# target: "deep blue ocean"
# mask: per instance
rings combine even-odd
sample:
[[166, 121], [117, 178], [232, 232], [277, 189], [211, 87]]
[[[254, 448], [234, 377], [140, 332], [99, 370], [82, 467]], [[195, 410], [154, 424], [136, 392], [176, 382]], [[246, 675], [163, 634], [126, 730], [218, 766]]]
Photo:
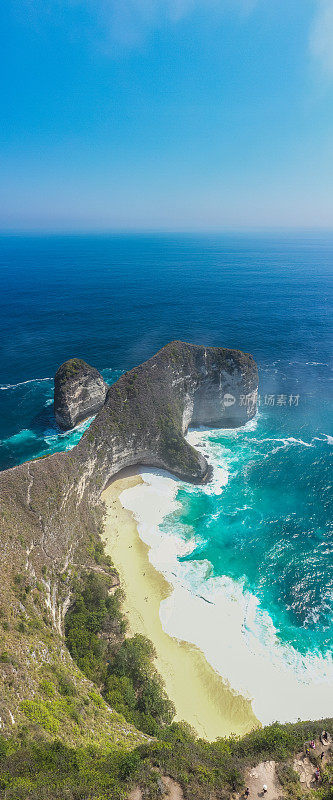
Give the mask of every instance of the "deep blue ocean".
[[280, 637], [303, 653], [311, 652], [326, 655], [332, 647], [333, 570], [332, 503], [332, 315], [333, 235], [310, 234], [194, 236], [188, 235], [92, 236], [5, 236], [1, 238], [0, 313], [0, 466], [2, 470], [39, 455], [74, 446], [88, 422], [69, 434], [60, 433], [54, 421], [52, 404], [53, 376], [59, 365], [71, 356], [81, 357], [98, 368], [110, 384], [124, 371], [145, 360], [171, 339], [238, 348], [251, 353], [258, 363], [260, 380], [260, 405], [256, 428], [235, 433], [225, 431], [212, 434], [207, 444], [228, 468], [228, 482], [220, 496], [179, 489], [180, 511], [167, 522], [195, 532], [197, 547], [187, 559], [207, 559], [215, 576], [226, 575], [241, 583], [256, 595], [273, 620]]

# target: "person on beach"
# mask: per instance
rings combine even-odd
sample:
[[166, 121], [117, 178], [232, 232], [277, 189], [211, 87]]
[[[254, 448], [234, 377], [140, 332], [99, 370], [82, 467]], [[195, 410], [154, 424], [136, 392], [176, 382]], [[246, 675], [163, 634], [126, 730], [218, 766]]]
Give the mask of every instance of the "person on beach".
[[266, 784], [264, 784], [263, 787], [263, 793], [266, 794], [268, 790], [268, 789]]
[[320, 756], [321, 761], [322, 761], [325, 753], [324, 752], [323, 750]]
[[316, 782], [319, 782], [320, 775], [320, 771], [318, 767], [317, 767], [315, 771], [314, 775]]
[[248, 787], [245, 789], [244, 796], [246, 798], [248, 798], [250, 793], [250, 791]]
[[310, 744], [310, 748], [315, 749], [315, 741], [313, 740], [311, 740]]

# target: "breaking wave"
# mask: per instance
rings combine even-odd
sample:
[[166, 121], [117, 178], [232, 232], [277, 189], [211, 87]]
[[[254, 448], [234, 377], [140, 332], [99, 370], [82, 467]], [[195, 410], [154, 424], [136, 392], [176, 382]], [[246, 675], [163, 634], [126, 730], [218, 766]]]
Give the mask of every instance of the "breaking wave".
[[[261, 485], [267, 477], [266, 495], [272, 493], [269, 470], [265, 473], [262, 460], [269, 456], [277, 469], [288, 469], [287, 459], [289, 450], [303, 448], [306, 455], [317, 445], [292, 436], [283, 438], [265, 435], [265, 421], [257, 417], [243, 429], [228, 431], [194, 430], [188, 434], [188, 440], [206, 456], [213, 467], [213, 478], [210, 484], [202, 487], [186, 484], [161, 471], [145, 470], [141, 473], [144, 483], [122, 493], [120, 502], [135, 515], [140, 536], [149, 547], [149, 560], [165, 577], [172, 587], [171, 595], [160, 604], [160, 617], [164, 629], [169, 635], [199, 646], [212, 666], [234, 690], [252, 700], [254, 712], [262, 723], [320, 717], [332, 713], [333, 667], [329, 618], [332, 601], [332, 591], [324, 551], [330, 545], [323, 532], [318, 538], [313, 572], [319, 582], [318, 564], [322, 569], [320, 586], [304, 582], [300, 569], [303, 557], [298, 562], [299, 534], [294, 527], [290, 538], [278, 530], [290, 521], [284, 507], [285, 518], [276, 526], [274, 501], [258, 503], [255, 462], [260, 463]], [[261, 536], [271, 570], [277, 573], [276, 580], [267, 568], [255, 570]], [[254, 470], [254, 480], [246, 485], [246, 471]], [[306, 562], [306, 571], [311, 574], [311, 563]], [[243, 541], [244, 531], [252, 527], [249, 534]], [[275, 445], [283, 442], [284, 452]], [[327, 441], [320, 438], [318, 448]], [[294, 571], [289, 567], [294, 558]], [[236, 561], [239, 567], [238, 576], [235, 569]]]

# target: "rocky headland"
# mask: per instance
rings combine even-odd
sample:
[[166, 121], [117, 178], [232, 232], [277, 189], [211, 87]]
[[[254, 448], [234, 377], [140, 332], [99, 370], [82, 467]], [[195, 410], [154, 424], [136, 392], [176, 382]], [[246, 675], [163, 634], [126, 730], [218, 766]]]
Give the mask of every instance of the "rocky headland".
[[[66, 666], [68, 672], [77, 673], [64, 645], [63, 632], [64, 617], [70, 605], [73, 580], [85, 568], [103, 571], [104, 566], [94, 557], [99, 546], [104, 510], [100, 496], [112, 477], [125, 467], [147, 465], [165, 469], [187, 481], [204, 482], [209, 479], [210, 470], [207, 461], [183, 438], [189, 425], [233, 427], [245, 424], [255, 414], [258, 382], [257, 368], [252, 357], [239, 351], [172, 342], [143, 364], [123, 375], [106, 393], [105, 400], [91, 425], [73, 450], [43, 457], [0, 473], [1, 510], [0, 607], [4, 630], [4, 651], [15, 652], [15, 664], [5, 659], [0, 666], [1, 693], [0, 706], [0, 721], [3, 731], [25, 718], [23, 700], [39, 696], [39, 669], [54, 659]], [[80, 361], [72, 360], [61, 367], [56, 377], [55, 412], [63, 427], [70, 427], [77, 421], [92, 414], [106, 391], [104, 382], [97, 371]], [[107, 721], [111, 709], [103, 713]]]
[[[166, 469], [185, 480], [202, 482], [208, 478], [208, 463], [186, 441], [184, 436], [189, 426], [234, 427], [244, 425], [256, 412], [258, 377], [257, 369], [252, 357], [239, 351], [220, 348], [207, 348], [173, 341], [146, 362], [122, 376], [107, 392], [105, 402], [102, 400], [105, 384], [98, 371], [76, 360], [70, 360], [61, 366], [55, 377], [55, 412], [57, 420], [80, 420], [95, 413], [93, 408], [100, 403], [100, 411], [87, 433], [73, 452], [76, 463], [89, 463], [89, 473], [86, 477], [87, 484], [102, 485], [124, 467], [142, 464]], [[81, 387], [80, 374], [84, 382]]]

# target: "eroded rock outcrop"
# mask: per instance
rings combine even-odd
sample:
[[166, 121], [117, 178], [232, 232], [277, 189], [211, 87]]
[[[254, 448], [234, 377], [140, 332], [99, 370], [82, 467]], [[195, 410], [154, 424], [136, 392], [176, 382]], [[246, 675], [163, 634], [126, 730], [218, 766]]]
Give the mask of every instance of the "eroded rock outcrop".
[[252, 357], [239, 351], [221, 348], [209, 348], [173, 341], [146, 362], [122, 376], [109, 390], [103, 407], [75, 450], [76, 457], [90, 466], [92, 477], [86, 479], [90, 486], [97, 481], [98, 491], [106, 485], [107, 481], [122, 468], [139, 464], [154, 466], [168, 470], [185, 480], [201, 483], [207, 479], [209, 471], [207, 461], [183, 438], [190, 424], [223, 427], [235, 427], [245, 424], [256, 412], [258, 377], [257, 368]]
[[62, 364], [55, 375], [54, 390], [54, 412], [57, 423], [64, 431], [72, 428], [81, 421], [96, 414], [101, 408], [104, 403], [108, 387], [97, 369], [89, 365], [84, 360], [73, 358]]
[[67, 568], [77, 549], [85, 531], [96, 530], [102, 517], [101, 493], [111, 478], [126, 466], [145, 465], [163, 468], [188, 481], [205, 482], [209, 476], [209, 466], [205, 458], [186, 441], [185, 434], [190, 424], [227, 427], [242, 425], [255, 415], [258, 380], [257, 368], [252, 357], [237, 350], [209, 348], [173, 341], [143, 364], [125, 374], [108, 389], [105, 402], [81, 440], [72, 450], [37, 459], [0, 473], [1, 517], [3, 536], [0, 557], [7, 568], [11, 557], [22, 538], [26, 539], [25, 549], [30, 552], [27, 563], [31, 572], [40, 573], [41, 565], [46, 563], [56, 570]]
[[[100, 496], [110, 479], [125, 467], [143, 464], [166, 469], [188, 481], [205, 483], [210, 474], [208, 462], [184, 438], [189, 424], [231, 427], [245, 424], [255, 413], [258, 381], [257, 369], [252, 357], [239, 351], [220, 348], [207, 348], [173, 341], [145, 363], [123, 375], [114, 385], [108, 388], [105, 402], [77, 446], [71, 450], [28, 462], [0, 473], [0, 608], [11, 610], [9, 637], [14, 630], [15, 637], [11, 643], [20, 654], [21, 680], [15, 696], [30, 697], [29, 676], [31, 672], [31, 654], [25, 636], [23, 593], [19, 602], [13, 586], [19, 578], [19, 586], [29, 585], [29, 598], [37, 597], [34, 614], [40, 617], [39, 645], [42, 651], [47, 650], [43, 637], [43, 621], [46, 611], [60, 646], [64, 615], [67, 608], [74, 574], [86, 569], [102, 528], [103, 508]], [[79, 378], [76, 384], [77, 399], [73, 394], [74, 380], [69, 383], [73, 414], [79, 405], [83, 417], [93, 413], [91, 405], [80, 404], [81, 392]], [[11, 726], [9, 715], [2, 707], [0, 698], [0, 716]], [[9, 706], [15, 718], [20, 720], [19, 704]]]

